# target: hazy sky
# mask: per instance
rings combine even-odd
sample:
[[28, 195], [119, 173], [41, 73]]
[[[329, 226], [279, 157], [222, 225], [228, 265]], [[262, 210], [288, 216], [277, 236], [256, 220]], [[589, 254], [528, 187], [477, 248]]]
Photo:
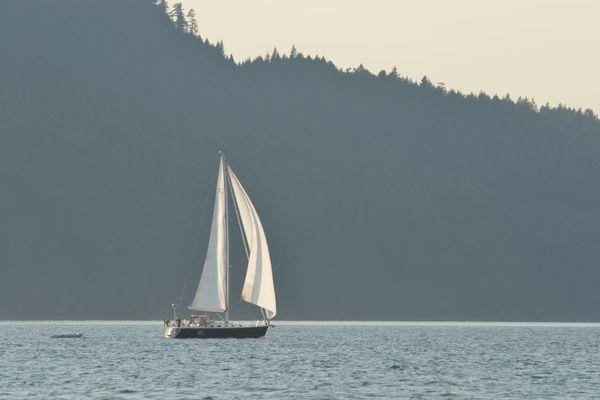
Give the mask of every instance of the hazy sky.
[[197, 9], [201, 35], [215, 41], [223, 39], [226, 51], [239, 60], [264, 54], [276, 47], [287, 53], [293, 44], [305, 54], [321, 54], [343, 68], [363, 64], [373, 72], [397, 66], [402, 75], [415, 79], [428, 75], [433, 82], [444, 82], [448, 88], [456, 88], [466, 92], [484, 90], [489, 93], [533, 97], [539, 105], [548, 102], [552, 104], [564, 103], [572, 106], [600, 110], [600, 0], [509, 0], [497, 1], [473, 0], [377, 0], [363, 1], [331, 0], [183, 0], [184, 6]]

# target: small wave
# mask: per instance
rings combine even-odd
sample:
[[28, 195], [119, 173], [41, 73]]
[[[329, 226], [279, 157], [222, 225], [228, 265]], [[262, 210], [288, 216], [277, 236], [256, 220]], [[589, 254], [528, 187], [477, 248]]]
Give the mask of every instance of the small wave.
[[531, 375], [530, 378], [533, 379], [542, 379], [546, 378], [546, 376], [536, 375]]

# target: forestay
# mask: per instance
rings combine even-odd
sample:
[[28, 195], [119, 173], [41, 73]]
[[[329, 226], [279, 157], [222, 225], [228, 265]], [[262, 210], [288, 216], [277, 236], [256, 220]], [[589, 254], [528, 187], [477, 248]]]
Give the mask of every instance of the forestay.
[[248, 264], [247, 271], [241, 297], [243, 300], [263, 308], [266, 312], [267, 319], [273, 318], [276, 314], [276, 302], [271, 263], [268, 246], [264, 230], [259, 217], [247, 193], [231, 168], [227, 165], [227, 171], [233, 192], [233, 196], [236, 203], [248, 249]]

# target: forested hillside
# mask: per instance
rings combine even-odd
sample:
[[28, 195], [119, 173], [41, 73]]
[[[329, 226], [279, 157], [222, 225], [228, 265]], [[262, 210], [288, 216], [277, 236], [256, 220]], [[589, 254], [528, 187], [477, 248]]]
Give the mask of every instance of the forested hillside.
[[[426, 78], [416, 83], [401, 77], [402, 69], [374, 75], [361, 67], [345, 72], [323, 58], [307, 57], [296, 51], [240, 62], [224, 55], [222, 44], [212, 45], [196, 35], [199, 30], [175, 12], [174, 21], [149, 0], [0, 1], [0, 318], [103, 319], [161, 318], [179, 297], [201, 215], [220, 148], [224, 150], [255, 202], [269, 237], [281, 319], [600, 320], [600, 124], [594, 112], [534, 105], [533, 101], [481, 94], [465, 95], [433, 84]], [[204, 224], [185, 297], [189, 301], [201, 271], [209, 227]], [[234, 293], [238, 293], [244, 268], [240, 243], [233, 249]]]

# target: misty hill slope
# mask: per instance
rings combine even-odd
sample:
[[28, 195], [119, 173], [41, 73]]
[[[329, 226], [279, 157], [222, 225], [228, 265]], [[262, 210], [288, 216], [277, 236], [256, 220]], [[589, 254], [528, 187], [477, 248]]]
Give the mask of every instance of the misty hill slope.
[[[347, 75], [325, 61], [304, 58], [260, 60], [238, 66], [223, 57], [218, 49], [174, 30], [160, 10], [147, 1], [43, 1], [0, 2], [0, 318], [161, 318], [179, 297], [198, 224], [219, 150], [223, 148], [258, 206], [270, 242], [281, 319], [387, 319], [600, 320], [600, 183], [600, 125], [592, 113], [577, 113], [564, 108], [533, 111], [529, 103], [462, 95], [384, 75], [376, 77], [362, 70]], [[200, 273], [208, 228], [204, 226], [186, 294], [190, 298]], [[232, 260], [237, 293], [243, 273], [239, 243]]]

